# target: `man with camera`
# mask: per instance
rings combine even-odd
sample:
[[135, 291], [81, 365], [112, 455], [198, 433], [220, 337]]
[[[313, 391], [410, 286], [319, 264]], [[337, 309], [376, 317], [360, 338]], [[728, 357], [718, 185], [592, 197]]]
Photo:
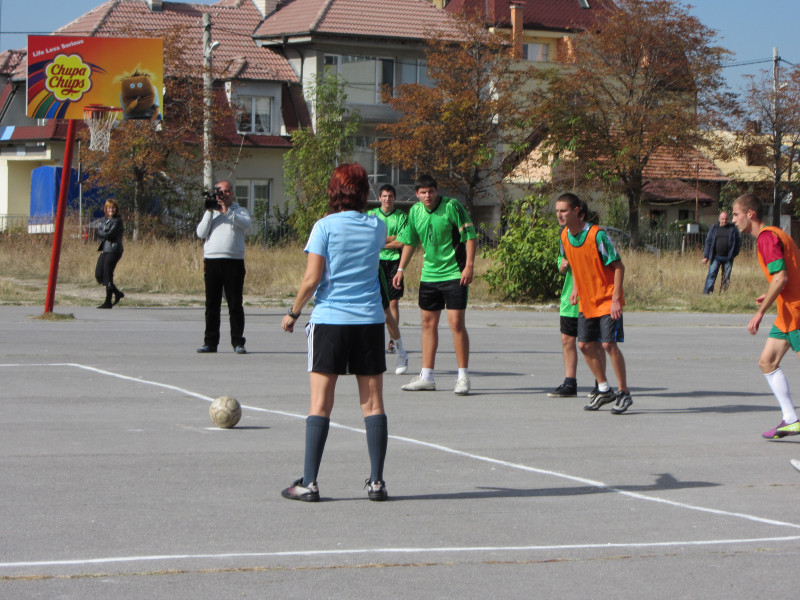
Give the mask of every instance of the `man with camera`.
[[249, 229], [251, 221], [249, 212], [235, 201], [230, 181], [219, 181], [212, 192], [206, 192], [206, 210], [196, 232], [198, 237], [205, 240], [204, 249], [204, 274], [206, 301], [204, 345], [197, 349], [197, 353], [216, 353], [220, 335], [220, 316], [223, 291], [228, 305], [232, 346], [237, 354], [246, 354], [244, 332], [243, 289], [245, 274], [244, 256], [245, 252], [245, 236]]

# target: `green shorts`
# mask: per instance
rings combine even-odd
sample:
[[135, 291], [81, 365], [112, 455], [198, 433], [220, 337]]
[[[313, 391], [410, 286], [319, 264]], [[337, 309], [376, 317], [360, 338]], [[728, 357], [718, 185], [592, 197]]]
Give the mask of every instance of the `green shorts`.
[[768, 337], [787, 341], [794, 352], [800, 352], [800, 330], [794, 330], [787, 333], [780, 330], [775, 326], [773, 325]]

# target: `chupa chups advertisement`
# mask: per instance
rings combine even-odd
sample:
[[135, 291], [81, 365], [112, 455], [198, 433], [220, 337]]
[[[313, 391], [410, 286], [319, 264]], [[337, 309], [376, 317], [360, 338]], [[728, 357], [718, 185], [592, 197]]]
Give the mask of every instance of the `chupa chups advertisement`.
[[28, 36], [27, 117], [39, 118], [83, 119], [85, 106], [97, 105], [121, 108], [121, 119], [160, 120], [163, 116], [161, 99], [163, 88], [163, 45], [161, 39], [57, 36]]

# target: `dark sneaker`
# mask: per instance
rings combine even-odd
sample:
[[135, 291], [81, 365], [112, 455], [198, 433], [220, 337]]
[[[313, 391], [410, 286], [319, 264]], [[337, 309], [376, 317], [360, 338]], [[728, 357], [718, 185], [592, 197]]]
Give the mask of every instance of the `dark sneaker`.
[[318, 502], [320, 499], [318, 486], [316, 482], [310, 483], [308, 487], [302, 486], [303, 480], [302, 478], [297, 480], [289, 487], [281, 491], [281, 494], [284, 498], [298, 500], [308, 502]]
[[616, 415], [624, 413], [633, 403], [632, 399], [629, 392], [622, 390], [618, 390], [615, 395], [615, 405], [611, 409], [611, 413]]
[[383, 501], [387, 499], [388, 495], [385, 483], [384, 481], [372, 481], [368, 478], [365, 482], [365, 487], [368, 491], [368, 496], [371, 501]]
[[767, 439], [779, 439], [788, 436], [796, 435], [800, 434], [800, 421], [796, 421], [788, 424], [783, 419], [778, 426], [771, 430], [764, 432], [761, 436]]
[[546, 395], [550, 397], [577, 397], [577, 386], [576, 386], [563, 383]]
[[611, 388], [607, 392], [598, 392], [584, 408], [584, 410], [591, 411], [595, 411], [607, 404], [615, 400], [615, 394]]
[[596, 381], [595, 382], [594, 388], [587, 394], [587, 397], [591, 400], [595, 398], [600, 392]]

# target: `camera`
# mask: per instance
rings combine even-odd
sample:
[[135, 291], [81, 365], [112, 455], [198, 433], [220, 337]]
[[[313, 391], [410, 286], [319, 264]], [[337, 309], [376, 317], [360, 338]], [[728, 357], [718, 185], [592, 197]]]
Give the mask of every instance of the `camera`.
[[203, 191], [203, 195], [205, 199], [204, 207], [208, 210], [214, 210], [219, 208], [218, 198], [220, 200], [223, 196], [221, 189], [217, 185], [213, 191]]

